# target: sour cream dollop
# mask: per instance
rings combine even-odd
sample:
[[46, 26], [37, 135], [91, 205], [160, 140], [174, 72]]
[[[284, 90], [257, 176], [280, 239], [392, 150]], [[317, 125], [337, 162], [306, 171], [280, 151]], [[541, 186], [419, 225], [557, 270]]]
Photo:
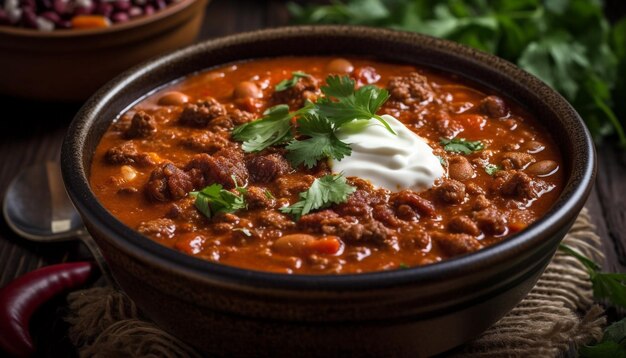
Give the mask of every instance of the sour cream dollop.
[[413, 132], [397, 119], [389, 115], [380, 116], [393, 128], [397, 135], [390, 132], [377, 120], [355, 121], [341, 127], [337, 133], [339, 139], [351, 145], [352, 154], [339, 161], [332, 159], [331, 164], [333, 172], [343, 172], [345, 176], [353, 176], [368, 180], [375, 186], [393, 191], [404, 189], [410, 189], [416, 191], [421, 191], [432, 187], [436, 179], [444, 176], [444, 170], [438, 157], [433, 154], [432, 149], [425, 140]]

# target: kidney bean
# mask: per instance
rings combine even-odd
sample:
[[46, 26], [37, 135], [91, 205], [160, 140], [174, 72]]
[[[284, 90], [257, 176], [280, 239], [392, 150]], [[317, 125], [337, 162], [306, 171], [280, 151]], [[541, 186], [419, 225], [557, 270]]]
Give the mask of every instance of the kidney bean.
[[143, 10], [142, 8], [137, 6], [133, 6], [128, 10], [128, 14], [130, 18], [132, 18], [140, 16], [143, 14]]
[[130, 9], [132, 5], [130, 1], [126, 0], [118, 0], [112, 3], [112, 4], [116, 11], [126, 11]]
[[541, 142], [535, 141], [527, 141], [529, 142], [525, 142], [522, 146], [523, 149], [532, 154], [537, 153], [542, 151], [545, 147]]
[[158, 103], [159, 105], [170, 106], [179, 106], [184, 104], [189, 101], [189, 97], [183, 93], [175, 91], [165, 93], [162, 97], [159, 98]]
[[27, 8], [23, 10], [22, 17], [22, 21], [25, 26], [29, 28], [37, 28], [37, 17], [35, 13], [32, 9]]
[[52, 11], [48, 11], [41, 14], [41, 17], [50, 21], [54, 23], [55, 25], [60, 23], [61, 21], [61, 17], [56, 12]]
[[89, 15], [93, 14], [95, 9], [96, 9], [95, 5], [91, 4], [90, 5], [84, 6], [76, 7], [74, 11], [74, 16], [83, 15]]
[[262, 92], [256, 84], [252, 82], [248, 81], [243, 81], [235, 86], [233, 94], [235, 98], [262, 98]]
[[558, 168], [557, 162], [550, 160], [543, 160], [533, 164], [526, 168], [526, 172], [530, 174], [542, 177], [548, 176], [554, 173]]
[[273, 249], [277, 252], [282, 254], [291, 255], [295, 255], [303, 253], [307, 248], [311, 244], [317, 239], [314, 236], [306, 234], [290, 234], [282, 237], [278, 239], [274, 242]]
[[157, 10], [161, 10], [165, 8], [167, 6], [167, 2], [166, 4], [165, 0], [156, 0], [154, 3], [156, 7]]
[[460, 181], [464, 181], [473, 177], [474, 175], [474, 170], [471, 164], [468, 159], [462, 156], [454, 156], [448, 160], [448, 169], [449, 177], [456, 180]]
[[143, 10], [144, 11], [144, 15], [148, 16], [154, 14], [155, 10], [155, 8], [151, 5], [146, 5]]
[[94, 12], [105, 17], [110, 17], [113, 11], [113, 6], [109, 3], [103, 2], [105, 3], [99, 3], [96, 7]]
[[53, 7], [54, 11], [61, 15], [69, 13], [70, 11], [69, 1], [67, 0], [53, 0]]
[[340, 74], [351, 73], [354, 69], [354, 67], [351, 62], [343, 58], [337, 58], [329, 62], [327, 66], [327, 70], [332, 73], [336, 73]]

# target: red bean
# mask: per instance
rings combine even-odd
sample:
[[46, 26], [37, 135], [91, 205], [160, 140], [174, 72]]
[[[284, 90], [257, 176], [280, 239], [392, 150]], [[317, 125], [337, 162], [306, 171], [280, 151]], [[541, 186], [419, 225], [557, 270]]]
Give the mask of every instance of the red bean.
[[332, 73], [342, 74], [351, 73], [354, 69], [354, 67], [351, 62], [343, 58], [339, 58], [331, 60], [327, 66], [327, 70]]
[[263, 96], [262, 92], [256, 84], [252, 82], [248, 81], [244, 81], [239, 83], [235, 86], [233, 94], [235, 98], [260, 98]]
[[112, 15], [111, 20], [116, 23], [120, 23], [127, 22], [129, 19], [129, 15], [123, 12], [117, 12]]
[[143, 9], [137, 6], [134, 6], [129, 9], [128, 14], [131, 18], [137, 17], [142, 15], [143, 13]]
[[53, 11], [48, 11], [41, 14], [41, 17], [50, 21], [54, 23], [54, 24], [58, 24], [61, 22], [61, 18], [58, 14]]
[[126, 11], [131, 8], [132, 5], [130, 1], [126, 0], [119, 0], [112, 3], [113, 7], [118, 11]]
[[28, 329], [31, 316], [41, 305], [56, 295], [83, 285], [88, 281], [96, 266], [89, 262], [77, 262], [75, 263], [66, 263], [44, 267], [26, 274], [16, 279], [0, 290], [0, 342], [0, 348], [10, 355], [22, 357], [31, 356], [35, 351], [34, 344]]
[[158, 99], [158, 105], [171, 106], [181, 106], [189, 101], [189, 97], [183, 93], [175, 91], [171, 91], [166, 93]]
[[110, 17], [113, 11], [113, 6], [109, 3], [100, 3], [96, 6], [95, 13], [106, 17]]
[[153, 6], [151, 5], [146, 5], [144, 8], [144, 14], [147, 16], [154, 14], [155, 10]]
[[59, 14], [66, 14], [70, 12], [70, 6], [68, 1], [66, 0], [54, 0], [53, 3], [53, 10]]

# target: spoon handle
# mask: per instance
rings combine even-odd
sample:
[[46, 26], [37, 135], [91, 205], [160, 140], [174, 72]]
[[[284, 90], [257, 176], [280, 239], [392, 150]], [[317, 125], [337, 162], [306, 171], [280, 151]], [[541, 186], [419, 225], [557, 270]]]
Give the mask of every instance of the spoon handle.
[[121, 289], [117, 281], [114, 277], [101, 251], [97, 245], [95, 241], [89, 234], [85, 233], [85, 234], [79, 236], [79, 238], [86, 246], [92, 255], [100, 270], [104, 278], [110, 286], [112, 286], [115, 290], [120, 291]]

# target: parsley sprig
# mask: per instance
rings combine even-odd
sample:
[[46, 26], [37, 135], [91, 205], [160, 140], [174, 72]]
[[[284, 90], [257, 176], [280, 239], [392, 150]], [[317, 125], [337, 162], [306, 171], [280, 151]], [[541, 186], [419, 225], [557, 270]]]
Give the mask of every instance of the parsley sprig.
[[451, 152], [455, 152], [465, 154], [470, 154], [477, 151], [484, 149], [484, 144], [479, 141], [469, 141], [462, 138], [446, 139], [448, 138], [440, 138], [440, 144], [444, 146], [444, 150]]
[[[234, 139], [243, 142], [242, 147], [244, 151], [249, 152], [260, 151], [270, 146], [288, 143], [286, 156], [293, 166], [305, 165], [310, 168], [314, 167], [319, 160], [326, 158], [331, 158], [339, 160], [351, 154], [350, 145], [340, 140], [335, 133], [343, 126], [356, 121], [378, 120], [389, 132], [396, 133], [385, 120], [376, 113], [389, 97], [389, 92], [385, 89], [370, 85], [355, 89], [355, 81], [347, 76], [329, 76], [326, 80], [327, 85], [320, 88], [325, 96], [315, 103], [309, 102], [302, 108], [290, 113], [287, 105], [280, 105], [269, 108], [261, 119], [237, 127], [232, 134]], [[292, 118], [297, 118], [297, 125], [294, 129]]]
[[326, 175], [320, 178], [314, 180], [309, 189], [299, 194], [300, 200], [292, 205], [279, 209], [284, 213], [293, 215], [295, 220], [299, 220], [301, 216], [305, 215], [311, 211], [317, 209], [325, 208], [333, 204], [338, 204], [346, 201], [349, 195], [353, 193], [357, 188], [348, 184], [345, 177], [340, 174], [335, 175]]
[[607, 357], [620, 358], [626, 357], [626, 318], [614, 323], [605, 329], [602, 340], [595, 345], [581, 347], [578, 351], [580, 358], [603, 358]]
[[301, 71], [294, 71], [296, 72], [292, 72], [292, 77], [288, 79], [286, 79], [278, 83], [275, 87], [275, 92], [281, 92], [295, 86], [299, 79], [304, 78], [310, 77], [310, 75]]
[[204, 188], [199, 191], [190, 192], [191, 196], [195, 197], [195, 205], [197, 209], [207, 217], [210, 218], [216, 214], [221, 213], [231, 213], [241, 209], [245, 209], [247, 206], [244, 199], [244, 196], [247, 192], [246, 188], [238, 186], [234, 177], [233, 180], [235, 183], [235, 189], [238, 193], [238, 195], [228, 190], [223, 189], [222, 185], [218, 184], [213, 184]]

